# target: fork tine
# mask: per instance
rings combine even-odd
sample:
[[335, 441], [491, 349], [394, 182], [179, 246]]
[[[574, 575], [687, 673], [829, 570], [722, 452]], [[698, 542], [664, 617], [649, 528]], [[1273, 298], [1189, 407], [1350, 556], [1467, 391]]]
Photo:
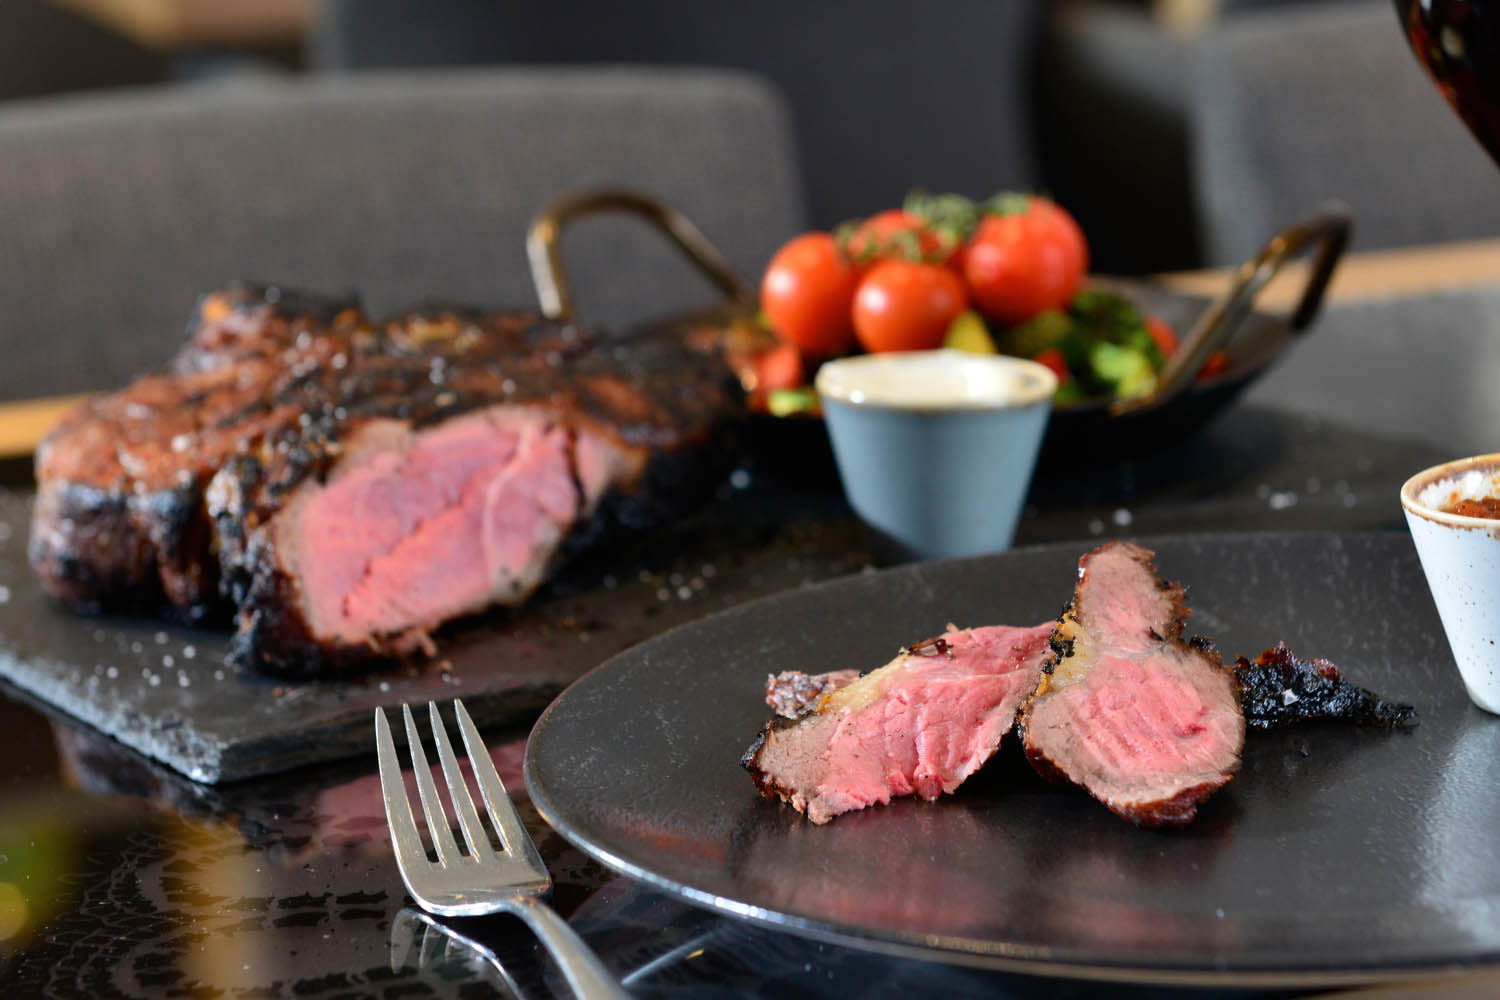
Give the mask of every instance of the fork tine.
[[446, 868], [458, 858], [458, 850], [441, 803], [409, 705], [403, 704], [402, 708], [408, 737], [409, 750], [424, 812], [431, 837], [437, 852], [440, 864]]
[[521, 855], [539, 874], [546, 875], [546, 868], [534, 843], [524, 828], [500, 778], [491, 757], [461, 700], [454, 699], [454, 712], [469, 759], [488, 812], [500, 834], [506, 854], [512, 856]]
[[431, 725], [441, 765], [453, 805], [471, 856], [479, 860], [487, 859], [492, 853], [487, 837], [451, 745], [446, 729], [435, 703], [430, 701], [428, 705]]
[[397, 860], [404, 874], [408, 865], [424, 861], [426, 856], [408, 799], [402, 776], [402, 770], [389, 725], [382, 709], [378, 707], [375, 711], [375, 723], [380, 780], [388, 824], [391, 831]]

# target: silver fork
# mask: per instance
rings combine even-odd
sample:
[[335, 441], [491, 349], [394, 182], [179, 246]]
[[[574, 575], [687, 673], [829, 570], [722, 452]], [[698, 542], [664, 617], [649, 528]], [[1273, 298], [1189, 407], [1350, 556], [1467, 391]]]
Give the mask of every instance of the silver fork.
[[402, 705], [412, 766], [437, 862], [428, 860], [408, 799], [394, 743], [383, 709], [376, 708], [375, 719], [377, 750], [384, 804], [399, 871], [412, 897], [427, 911], [450, 916], [469, 916], [505, 911], [522, 918], [552, 954], [576, 995], [587, 1000], [628, 996], [579, 936], [541, 898], [551, 890], [551, 878], [531, 838], [525, 830], [475, 726], [460, 701], [454, 699], [454, 712], [476, 781], [503, 849], [494, 850], [470, 795], [435, 703], [429, 702], [431, 729], [453, 806], [468, 849], [461, 854], [451, 831], [409, 706]]

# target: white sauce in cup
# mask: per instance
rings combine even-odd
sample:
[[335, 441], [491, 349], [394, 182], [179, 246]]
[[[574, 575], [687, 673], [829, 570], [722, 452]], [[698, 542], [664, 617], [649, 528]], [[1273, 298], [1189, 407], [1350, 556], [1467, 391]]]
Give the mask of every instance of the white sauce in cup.
[[851, 405], [924, 410], [1024, 407], [1049, 399], [1058, 386], [1053, 371], [1035, 362], [1006, 356], [976, 355], [948, 349], [942, 350], [865, 355], [825, 362], [818, 374], [815, 386], [822, 397]]

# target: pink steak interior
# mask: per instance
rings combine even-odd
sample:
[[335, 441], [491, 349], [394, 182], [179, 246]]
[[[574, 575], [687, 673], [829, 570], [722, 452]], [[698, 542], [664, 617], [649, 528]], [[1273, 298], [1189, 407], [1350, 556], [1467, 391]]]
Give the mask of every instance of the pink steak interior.
[[840, 687], [815, 712], [788, 726], [773, 727], [753, 763], [785, 797], [819, 824], [841, 813], [915, 793], [929, 799], [954, 790], [995, 752], [1022, 702], [1036, 686], [1052, 627], [1050, 623], [1033, 628], [992, 627], [946, 633], [947, 653], [902, 656], [883, 667]]
[[[891, 677], [886, 697], [877, 710], [851, 713], [841, 720], [830, 742], [830, 757], [851, 763], [842, 775], [850, 780], [852, 796], [862, 802], [884, 801], [891, 795], [919, 794], [930, 799], [951, 791], [990, 757], [1011, 725], [1019, 702], [1035, 687], [1042, 645], [1021, 629], [998, 627], [946, 633], [950, 654], [908, 659], [899, 673]], [[862, 774], [856, 762], [870, 765]]]
[[1039, 730], [1068, 729], [1077, 737], [1069, 776], [1097, 781], [1109, 792], [1130, 794], [1139, 788], [1160, 788], [1163, 784], [1188, 786], [1218, 774], [1231, 765], [1239, 734], [1232, 711], [1225, 710], [1227, 685], [1221, 675], [1184, 669], [1175, 650], [1163, 648], [1141, 657], [1103, 655], [1086, 680], [1064, 688], [1037, 706], [1031, 724]]
[[1157, 585], [1135, 560], [1116, 552], [1107, 552], [1088, 560], [1086, 585], [1090, 599], [1082, 604], [1088, 630], [1120, 648], [1139, 651], [1152, 648], [1160, 642], [1160, 635], [1153, 636], [1151, 631], [1166, 632], [1173, 618], [1173, 600], [1169, 593]]
[[299, 558], [309, 619], [321, 634], [354, 637], [421, 627], [510, 598], [518, 601], [539, 581], [552, 554], [579, 513], [580, 498], [573, 474], [569, 432], [540, 414], [486, 410], [415, 433], [392, 423], [366, 431], [330, 482], [298, 500], [290, 528], [297, 554], [317, 553]]

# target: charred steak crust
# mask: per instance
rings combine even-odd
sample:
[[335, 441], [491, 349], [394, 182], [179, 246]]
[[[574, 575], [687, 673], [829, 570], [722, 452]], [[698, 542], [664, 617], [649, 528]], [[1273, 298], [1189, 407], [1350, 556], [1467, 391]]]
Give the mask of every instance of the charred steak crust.
[[30, 562], [49, 593], [76, 611], [95, 612], [108, 607], [131, 611], [151, 611], [160, 606], [157, 559], [146, 533], [138, 530], [129, 496], [121, 492], [85, 484], [62, 483], [38, 491], [28, 552]]
[[1075, 595], [1058, 619], [1049, 642], [1050, 653], [1034, 693], [1021, 708], [1016, 722], [1027, 758], [1042, 778], [1081, 785], [1118, 815], [1139, 826], [1180, 826], [1194, 818], [1199, 803], [1232, 778], [1239, 765], [1244, 731], [1237, 682], [1208, 640], [1182, 640], [1188, 610], [1185, 588], [1157, 576], [1152, 552], [1131, 542], [1110, 542], [1082, 556]]
[[1298, 657], [1283, 643], [1279, 643], [1251, 661], [1242, 656], [1237, 659], [1234, 671], [1242, 690], [1241, 700], [1247, 724], [1260, 729], [1268, 729], [1316, 719], [1335, 720], [1376, 727], [1409, 728], [1418, 724], [1417, 711], [1412, 705], [1388, 701], [1379, 695], [1345, 680], [1338, 667], [1326, 659], [1305, 660]]
[[[578, 509], [561, 526], [561, 540], [541, 537], [536, 566], [549, 568], [554, 560], [605, 537], [612, 526], [634, 529], [660, 522], [705, 495], [726, 463], [721, 434], [743, 405], [737, 381], [719, 356], [666, 334], [611, 341], [583, 328], [547, 323], [528, 313], [491, 313], [449, 306], [425, 307], [374, 323], [351, 301], [244, 284], [202, 298], [185, 347], [161, 371], [84, 404], [50, 433], [37, 455], [38, 500], [29, 551], [46, 590], [77, 609], [166, 608], [193, 620], [221, 618], [233, 607], [240, 627], [232, 646], [237, 661], [282, 673], [319, 674], [426, 647], [429, 619], [382, 634], [329, 636], [306, 618], [304, 574], [278, 543], [272, 527], [297, 495], [321, 489], [351, 460], [346, 450], [372, 427], [399, 427], [413, 441], [459, 417], [489, 411], [522, 414], [533, 426], [558, 428]], [[531, 568], [502, 601], [517, 602], [536, 584]]]
[[[298, 329], [314, 319], [301, 311], [304, 302], [271, 302], [279, 296], [245, 286], [203, 298], [187, 344], [159, 373], [143, 377], [127, 389], [86, 401], [48, 433], [37, 453], [38, 501], [29, 554], [45, 588], [74, 606], [144, 611], [164, 605], [195, 621], [222, 613], [213, 561], [206, 558], [208, 527], [201, 517], [201, 490], [222, 457], [236, 447], [242, 429], [249, 436], [258, 429], [252, 416], [266, 411], [260, 400], [275, 367], [267, 359], [276, 346], [293, 343]], [[330, 310], [319, 304], [317, 321]]]
[[786, 728], [796, 720], [774, 715], [757, 734], [742, 755], [739, 763], [750, 775], [755, 786], [763, 797], [789, 801], [796, 792], [795, 788], [780, 784], [774, 775], [768, 773], [759, 766], [759, 758], [774, 730]]
[[263, 399], [280, 370], [279, 356], [308, 331], [347, 311], [342, 301], [286, 296], [266, 287], [238, 286], [202, 298], [186, 345], [159, 372], [142, 377], [126, 389], [84, 401], [47, 434], [36, 453], [37, 502], [28, 555], [45, 589], [75, 608], [144, 611], [167, 607], [190, 621], [222, 618], [226, 609], [219, 597], [216, 566], [207, 556], [210, 531], [202, 512], [202, 490], [223, 459], [256, 437], [278, 416]]
[[1198, 808], [1202, 801], [1222, 787], [1223, 782], [1211, 781], [1187, 787], [1168, 798], [1138, 802], [1124, 802], [1111, 811], [1137, 826], [1148, 828], [1176, 827], [1188, 824], [1196, 817]]

